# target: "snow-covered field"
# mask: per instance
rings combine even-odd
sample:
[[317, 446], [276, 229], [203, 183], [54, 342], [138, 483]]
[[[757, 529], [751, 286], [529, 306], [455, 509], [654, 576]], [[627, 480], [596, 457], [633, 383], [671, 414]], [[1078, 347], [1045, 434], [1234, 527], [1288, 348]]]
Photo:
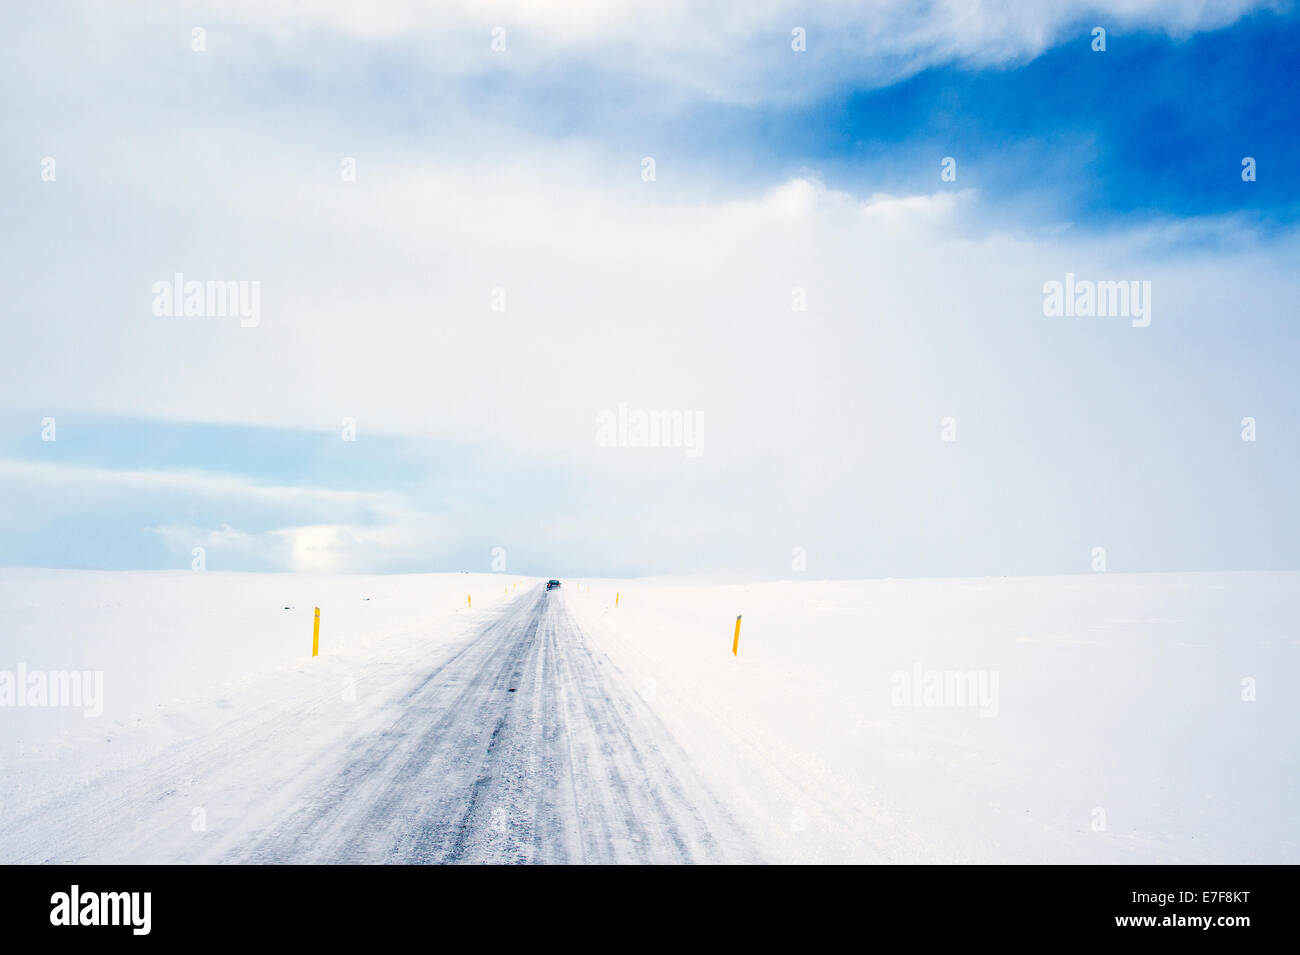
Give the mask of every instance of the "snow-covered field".
[[[684, 582], [599, 582], [578, 617], [609, 624], [590, 628], [600, 646], [652, 694], [670, 726], [706, 756], [719, 784], [751, 819], [761, 820], [777, 857], [852, 860], [967, 862], [1300, 862], [1300, 824], [1293, 810], [1300, 777], [1300, 574], [1103, 575], [1071, 577], [859, 581], [697, 586]], [[997, 676], [996, 715], [981, 716], [981, 706], [894, 706], [896, 692], [917, 668]], [[743, 613], [739, 656], [730, 657], [735, 614]], [[1255, 702], [1242, 700], [1246, 679], [1254, 680]]]
[[[571, 692], [600, 694], [607, 710], [575, 705], [564, 689], [548, 720], [620, 719], [641, 737], [613, 769], [654, 765], [690, 779], [674, 795], [717, 798], [761, 859], [776, 861], [957, 862], [1299, 862], [1299, 827], [1292, 806], [1300, 775], [1295, 741], [1300, 722], [1300, 574], [1107, 575], [1083, 577], [721, 584], [689, 580], [564, 581], [565, 632], [543, 662], [578, 641], [591, 649], [592, 670], [570, 673]], [[0, 706], [0, 861], [159, 861], [194, 858], [195, 810], [226, 858], [248, 857], [241, 833], [273, 833], [288, 814], [311, 810], [290, 783], [356, 764], [358, 740], [381, 738], [404, 718], [403, 699], [436, 710], [444, 696], [419, 697], [403, 689], [499, 624], [532, 612], [522, 599], [539, 581], [500, 575], [458, 574], [372, 577], [0, 570], [0, 672], [103, 671], [103, 715], [88, 718], [76, 707]], [[321, 657], [310, 659], [312, 607], [322, 607]], [[707, 839], [681, 848], [686, 858], [707, 854]], [[738, 656], [731, 654], [735, 615], [743, 614]], [[569, 825], [589, 818], [578, 804]]]
[[467, 625], [467, 596], [482, 609], [505, 597], [505, 588], [533, 585], [524, 578], [485, 574], [322, 576], [196, 572], [98, 572], [0, 569], [0, 671], [13, 670], [20, 661], [32, 670], [103, 670], [105, 683], [103, 720], [86, 720], [79, 709], [15, 708], [0, 710], [0, 756], [20, 747], [50, 751], [89, 731], [94, 736], [193, 712], [193, 701], [228, 698], [252, 687], [305, 674], [311, 647], [314, 607], [321, 607], [320, 657], [344, 669], [350, 659], [365, 660], [411, 642], [452, 641]]

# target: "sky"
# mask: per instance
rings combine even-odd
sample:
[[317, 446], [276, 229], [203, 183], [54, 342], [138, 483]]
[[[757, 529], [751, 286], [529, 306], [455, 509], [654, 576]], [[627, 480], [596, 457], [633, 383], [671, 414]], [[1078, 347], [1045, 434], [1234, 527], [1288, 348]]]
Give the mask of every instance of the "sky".
[[[6, 224], [0, 258], [0, 566], [189, 570], [200, 547], [208, 571], [381, 573], [470, 570], [542, 575], [736, 574], [752, 577], [882, 577], [1300, 569], [1297, 293], [1300, 289], [1300, 16], [1292, 3], [1116, 1], [1096, 3], [591, 3], [54, 3], [5, 10], [0, 40], [0, 201]], [[1050, 283], [1118, 283], [1142, 291], [1143, 314], [1045, 314]], [[196, 314], [166, 314], [176, 275], [191, 283], [247, 282], [244, 314], [197, 297]], [[641, 431], [653, 413], [678, 429]]]

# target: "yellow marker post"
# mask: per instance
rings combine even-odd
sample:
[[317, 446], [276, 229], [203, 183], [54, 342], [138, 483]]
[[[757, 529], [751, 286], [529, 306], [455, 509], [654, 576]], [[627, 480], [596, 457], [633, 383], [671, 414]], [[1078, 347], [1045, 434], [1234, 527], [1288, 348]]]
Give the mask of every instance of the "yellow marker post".
[[471, 607], [472, 609], [472, 602], [471, 595], [467, 595], [467, 607]]
[[619, 595], [620, 594], [616, 593], [616, 608], [617, 608], [619, 600]]
[[312, 657], [318, 656], [320, 620], [320, 609], [316, 606], [314, 616], [313, 639], [313, 644]]
[[741, 621], [741, 615], [737, 615], [736, 620], [735, 631], [733, 641], [733, 656], [738, 655], [738, 644]]

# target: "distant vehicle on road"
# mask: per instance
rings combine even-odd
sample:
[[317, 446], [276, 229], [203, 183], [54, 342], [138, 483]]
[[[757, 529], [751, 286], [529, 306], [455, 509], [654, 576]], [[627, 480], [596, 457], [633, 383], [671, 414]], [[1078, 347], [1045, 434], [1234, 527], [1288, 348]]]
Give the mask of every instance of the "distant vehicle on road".
[[555, 589], [559, 589], [561, 585], [559, 580], [552, 579], [547, 581], [546, 590], [549, 591]]

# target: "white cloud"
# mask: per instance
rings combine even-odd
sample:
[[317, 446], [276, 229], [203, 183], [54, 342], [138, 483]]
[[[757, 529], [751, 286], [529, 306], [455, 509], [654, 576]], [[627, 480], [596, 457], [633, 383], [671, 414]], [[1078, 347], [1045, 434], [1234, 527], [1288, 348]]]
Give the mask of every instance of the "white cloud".
[[275, 506], [298, 505], [333, 507], [346, 506], [352, 509], [393, 510], [398, 499], [390, 494], [362, 491], [345, 491], [322, 488], [259, 485], [242, 476], [194, 470], [121, 469], [36, 461], [0, 459], [0, 479], [13, 479], [45, 485], [79, 485], [96, 488], [123, 487], [146, 493], [164, 489], [216, 496]]
[[[362, 41], [416, 41], [438, 74], [458, 76], [545, 70], [558, 61], [589, 64], [614, 74], [629, 74], [677, 94], [740, 102], [800, 98], [850, 83], [866, 85], [890, 83], [926, 67], [955, 62], [989, 67], [1031, 59], [1065, 38], [1065, 30], [1102, 25], [1114, 32], [1141, 27], [1181, 35], [1228, 25], [1251, 9], [1274, 6], [1266, 0], [1102, 0], [1046, 3], [1036, 0], [943, 0], [939, 2], [834, 0], [813, 5], [786, 0], [725, 4], [704, 0], [669, 0], [651, 5], [627, 0], [534, 2], [530, 0], [452, 0], [435, 4], [417, 0], [329, 0], [307, 4], [258, 0], [206, 0], [194, 9], [195, 21], [246, 27], [267, 33], [288, 47], [306, 31], [321, 30]], [[491, 54], [489, 32], [498, 26], [507, 30], [507, 52]], [[795, 55], [790, 48], [792, 28], [805, 28], [809, 52]]]
[[[22, 502], [21, 522], [39, 527], [45, 522], [72, 521], [84, 535], [102, 534], [106, 516], [122, 524], [113, 532], [127, 537], [139, 532], [155, 535], [179, 567], [188, 567], [195, 546], [207, 550], [209, 569], [266, 569], [331, 572], [355, 572], [409, 567], [440, 554], [452, 525], [434, 515], [422, 512], [397, 493], [261, 485], [241, 476], [194, 470], [115, 469], [26, 460], [0, 460], [0, 488], [6, 500]], [[149, 550], [124, 538], [120, 549], [139, 561]], [[207, 524], [191, 515], [223, 515]]]
[[[551, 68], [624, 72], [675, 95], [740, 100], [805, 96], [837, 84], [884, 80], [939, 61], [1005, 62], [1040, 52], [1086, 9], [1119, 24], [1146, 23], [1177, 32], [1227, 23], [1245, 4], [1043, 4], [826, 6], [810, 21], [808, 60], [788, 54], [788, 27], [804, 17], [785, 4], [665, 7], [647, 30], [645, 6], [451, 6], [246, 4], [146, 15], [123, 35], [116, 8], [98, 11], [94, 66], [79, 73], [84, 34], [60, 46], [28, 43], [0, 70], [14, 76], [47, 59], [3, 127], [17, 129], [29, 176], [5, 250], [10, 316], [0, 357], [0, 404], [59, 416], [62, 447], [79, 412], [335, 430], [344, 416], [359, 422], [358, 459], [373, 433], [442, 438], [544, 458], [591, 484], [582, 504], [552, 516], [545, 490], [519, 488], [533, 515], [529, 533], [605, 565], [679, 566], [685, 540], [697, 559], [735, 566], [734, 554], [788, 554], [791, 544], [887, 557], [920, 533], [934, 553], [988, 537], [991, 509], [1049, 486], [1064, 496], [1034, 515], [1064, 521], [1080, 496], [1121, 515], [1128, 490], [1107, 482], [1105, 453], [1042, 476], [1040, 445], [1069, 427], [1080, 447], [1142, 449], [1152, 395], [1181, 412], [1198, 404], [1197, 375], [1235, 369], [1225, 393], [1242, 406], [1281, 409], [1249, 370], [1294, 299], [1295, 233], [1257, 242], [1253, 231], [1219, 218], [1086, 235], [1067, 227], [1008, 231], [977, 192], [943, 190], [915, 195], [854, 194], [805, 175], [762, 185], [692, 181], [688, 155], [659, 154], [658, 181], [640, 181], [641, 140], [542, 142], [515, 128], [475, 137], [472, 85], [450, 114], [413, 111], [409, 88], [394, 96], [402, 122], [432, 130], [436, 145], [351, 128], [356, 102], [390, 107], [382, 92], [337, 104], [332, 86], [277, 124], [243, 97], [275, 98], [270, 74], [310, 89], [313, 79], [363, 76], [376, 54], [423, 58], [431, 75], [455, 80], [502, 68], [542, 76]], [[67, 507], [126, 500], [179, 546], [195, 535], [304, 568], [351, 568], [381, 557], [500, 539], [483, 509], [433, 520], [393, 495], [256, 485], [232, 475], [0, 464], [36, 509], [47, 485]], [[1150, 330], [1049, 322], [1041, 314], [1042, 284], [1066, 273], [1153, 280], [1157, 311]], [[708, 424], [702, 458], [596, 446], [596, 413], [620, 404], [701, 412]], [[178, 271], [199, 278], [261, 281], [262, 325], [152, 317], [150, 285]], [[121, 51], [178, 50], [196, 19], [212, 26], [208, 60], [188, 63], [176, 97], [134, 99], [135, 84], [159, 84]], [[936, 438], [939, 417], [952, 414], [972, 455], [1000, 440], [997, 452], [960, 474]], [[508, 58], [491, 61], [484, 27], [504, 18], [511, 23]], [[58, 185], [36, 183], [33, 160], [51, 150], [61, 158]], [[214, 519], [188, 519], [183, 508], [194, 497], [230, 502]], [[359, 181], [340, 183], [338, 162], [359, 155]], [[112, 95], [86, 87], [85, 77], [113, 76]], [[496, 287], [507, 292], [507, 311], [489, 308]], [[792, 309], [793, 288], [806, 292], [807, 311]], [[1224, 332], [1227, 314], [1244, 325], [1237, 338]], [[244, 67], [267, 85], [240, 86]]]
[[[856, 197], [804, 176], [747, 199], [678, 199], [667, 182], [641, 183], [632, 165], [620, 184], [563, 149], [537, 149], [528, 167], [373, 165], [353, 192], [294, 176], [310, 160], [299, 152], [268, 156], [262, 186], [213, 181], [198, 246], [183, 251], [124, 236], [118, 243], [139, 248], [131, 270], [100, 274], [46, 272], [42, 323], [10, 327], [0, 397], [20, 407], [33, 397], [106, 413], [328, 429], [353, 416], [361, 432], [407, 434], [540, 452], [574, 462], [595, 459], [594, 416], [624, 400], [634, 407], [692, 409], [706, 413], [713, 450], [753, 453], [765, 446], [770, 421], [785, 421], [809, 445], [833, 441], [833, 423], [793, 421], [797, 407], [833, 407], [857, 414], [874, 393], [943, 392], [941, 371], [928, 361], [924, 338], [951, 333], [955, 312], [1016, 342], [1029, 359], [1041, 342], [1041, 284], [1070, 270], [1178, 274], [1159, 294], [1194, 305], [1198, 287], [1228, 278], [1239, 288], [1288, 253], [1252, 247], [1246, 230], [1221, 253], [1161, 252], [1196, 231], [1224, 234], [1230, 222], [1163, 224], [1091, 237], [1070, 231], [997, 235], [981, 225], [981, 198], [974, 191]], [[149, 312], [150, 283], [177, 270], [201, 277], [258, 279], [263, 283], [263, 322], [256, 330], [210, 320], [158, 319]], [[185, 182], [151, 182], [160, 208], [181, 208], [190, 194]], [[94, 262], [100, 252], [65, 235], [66, 261]], [[88, 194], [88, 215], [112, 217], [114, 194]], [[52, 335], [60, 337], [60, 362], [27, 362]], [[492, 312], [489, 297], [496, 286], [507, 291], [507, 311]], [[807, 289], [808, 312], [792, 311], [791, 289]], [[136, 216], [145, 233], [162, 221], [146, 206]], [[854, 353], [865, 385], [845, 376]], [[124, 167], [119, 182], [128, 195], [138, 187]], [[298, 490], [231, 488], [265, 496]], [[1251, 294], [1276, 297], [1278, 286], [1265, 284]], [[182, 480], [154, 474], [140, 481]]]

